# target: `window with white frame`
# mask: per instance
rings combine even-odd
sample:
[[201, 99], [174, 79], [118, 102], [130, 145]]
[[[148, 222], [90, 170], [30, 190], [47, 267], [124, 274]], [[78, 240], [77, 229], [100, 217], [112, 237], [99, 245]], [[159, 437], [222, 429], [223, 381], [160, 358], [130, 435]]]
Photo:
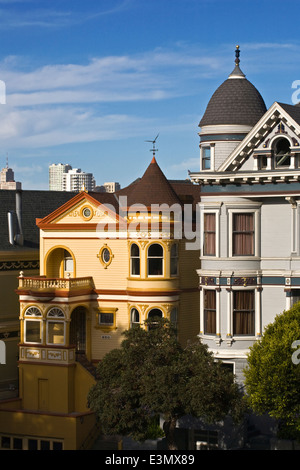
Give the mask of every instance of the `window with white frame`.
[[233, 335], [249, 335], [253, 336], [255, 333], [255, 290], [233, 290]]
[[215, 256], [216, 254], [216, 213], [204, 213], [203, 218], [203, 255], [206, 256]]
[[148, 247], [147, 254], [147, 272], [149, 276], [162, 276], [163, 274], [163, 269], [164, 251], [163, 246], [157, 243], [153, 243]]
[[131, 276], [139, 276], [140, 274], [140, 250], [139, 246], [135, 243], [133, 243], [130, 248], [130, 272]]
[[64, 313], [61, 309], [57, 307], [53, 307], [48, 311], [47, 316], [47, 344], [53, 344], [57, 345], [58, 344], [62, 345], [65, 344], [65, 317]]
[[203, 302], [204, 327], [204, 334], [216, 334], [216, 292], [215, 290], [211, 290], [205, 289], [203, 295], [204, 293]]
[[136, 308], [132, 308], [130, 312], [130, 321], [131, 327], [136, 326], [140, 326], [140, 315], [139, 311]]
[[27, 343], [42, 343], [42, 313], [39, 308], [35, 306], [31, 306], [25, 311], [24, 334], [24, 341]]
[[234, 207], [236, 204], [227, 204], [228, 216], [228, 230], [229, 236], [228, 255], [235, 257], [243, 256], [246, 257], [260, 256], [260, 245], [259, 241], [260, 237], [260, 203], [256, 204], [248, 204], [243, 207], [238, 208]]
[[234, 213], [232, 220], [232, 256], [250, 256], [254, 255], [255, 246], [254, 231], [254, 213]]
[[202, 170], [210, 170], [211, 168], [211, 147], [208, 145], [201, 147], [202, 165]]

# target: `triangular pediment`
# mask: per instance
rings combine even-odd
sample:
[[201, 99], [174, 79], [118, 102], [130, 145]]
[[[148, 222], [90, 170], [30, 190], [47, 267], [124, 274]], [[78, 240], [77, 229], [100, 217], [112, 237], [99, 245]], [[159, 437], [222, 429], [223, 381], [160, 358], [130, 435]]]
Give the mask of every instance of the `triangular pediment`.
[[280, 134], [287, 137], [290, 141], [290, 146], [292, 151], [296, 152], [300, 145], [300, 108], [296, 106], [275, 102], [229, 156], [218, 169], [218, 172], [226, 172], [253, 171], [254, 167], [248, 160], [254, 157], [256, 153], [266, 153], [271, 149], [272, 143]]
[[100, 225], [98, 224], [104, 225], [113, 223], [115, 224], [119, 222], [119, 216], [112, 205], [102, 203], [83, 191], [75, 196], [69, 201], [44, 218], [37, 221], [37, 224], [40, 228], [47, 229], [61, 228], [70, 229], [74, 226], [81, 229], [87, 229]]

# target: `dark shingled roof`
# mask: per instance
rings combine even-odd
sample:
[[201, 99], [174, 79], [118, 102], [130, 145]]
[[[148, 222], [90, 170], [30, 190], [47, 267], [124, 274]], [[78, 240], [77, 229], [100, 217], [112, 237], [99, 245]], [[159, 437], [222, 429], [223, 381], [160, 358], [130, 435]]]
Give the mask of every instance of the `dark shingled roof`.
[[8, 222], [8, 218], [7, 214], [9, 211], [16, 212], [16, 190], [0, 190], [0, 251], [13, 251], [27, 249], [38, 249], [39, 245], [39, 230], [36, 224], [36, 218], [42, 218], [48, 215], [72, 198], [75, 194], [70, 192], [54, 191], [38, 191], [24, 190], [20, 191], [22, 200], [22, 225], [24, 240], [23, 246], [9, 244]]
[[[266, 106], [262, 97], [256, 88], [242, 75], [238, 78], [229, 78], [222, 83], [212, 96], [208, 104], [205, 112], [199, 124], [200, 127], [208, 125], [237, 124], [254, 126], [266, 111]], [[231, 74], [238, 75], [236, 71]]]
[[123, 190], [117, 192], [117, 196], [127, 196], [127, 207], [140, 204], [148, 208], [153, 204], [167, 204], [171, 206], [174, 204], [181, 204], [181, 201], [162, 171], [157, 163], [154, 157], [146, 170], [142, 178], [133, 183]]
[[288, 104], [282, 103], [278, 103], [298, 124], [300, 124], [300, 103], [298, 103], [295, 105]]

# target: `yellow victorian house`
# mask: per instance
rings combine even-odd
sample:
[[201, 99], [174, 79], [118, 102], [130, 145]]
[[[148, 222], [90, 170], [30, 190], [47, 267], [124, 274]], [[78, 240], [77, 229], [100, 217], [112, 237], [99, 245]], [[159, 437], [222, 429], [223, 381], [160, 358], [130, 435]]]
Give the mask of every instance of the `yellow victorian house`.
[[199, 188], [187, 181], [168, 181], [153, 157], [143, 177], [124, 189], [114, 194], [81, 192], [46, 217], [36, 220], [40, 233], [40, 276], [29, 277], [20, 272], [18, 292], [20, 304], [19, 385], [19, 398], [0, 403], [0, 448], [45, 449], [81, 449], [90, 447], [96, 432], [94, 415], [87, 407], [87, 394], [96, 379], [96, 365], [109, 350], [120, 347], [123, 331], [136, 324], [144, 328], [144, 321], [152, 316], [161, 316], [176, 322], [179, 340], [184, 344], [195, 339], [199, 331], [199, 296], [196, 270], [199, 266], [199, 250], [191, 241], [196, 207], [199, 200]]

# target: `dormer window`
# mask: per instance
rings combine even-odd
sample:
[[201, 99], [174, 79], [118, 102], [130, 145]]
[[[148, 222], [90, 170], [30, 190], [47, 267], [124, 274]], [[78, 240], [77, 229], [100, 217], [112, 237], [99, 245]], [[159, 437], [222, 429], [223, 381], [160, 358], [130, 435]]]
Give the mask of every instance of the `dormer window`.
[[287, 138], [279, 138], [277, 139], [276, 139], [273, 145], [273, 149], [275, 162], [275, 167], [277, 168], [286, 167], [290, 167], [291, 163], [291, 157], [290, 144]]

